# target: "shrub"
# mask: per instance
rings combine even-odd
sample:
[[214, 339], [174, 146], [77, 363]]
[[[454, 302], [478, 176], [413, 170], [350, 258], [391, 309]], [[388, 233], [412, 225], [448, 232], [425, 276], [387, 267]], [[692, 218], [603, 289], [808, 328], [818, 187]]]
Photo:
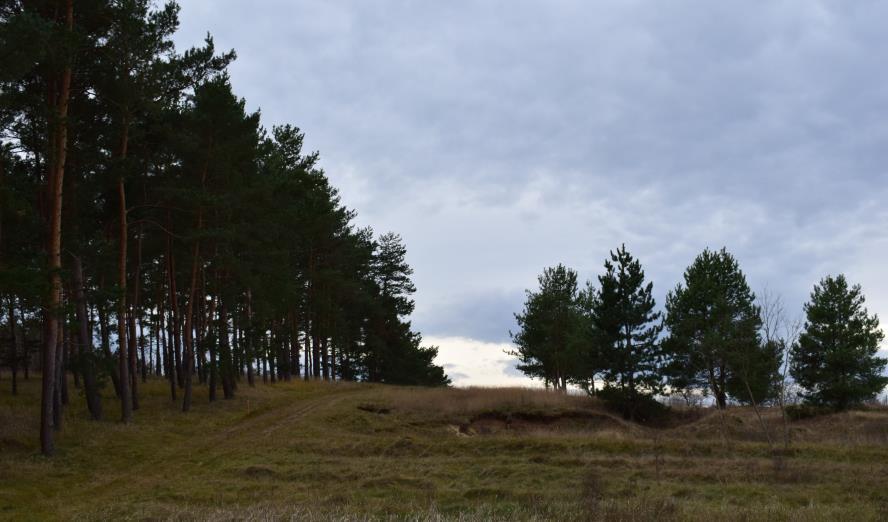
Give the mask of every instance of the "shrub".
[[621, 415], [626, 419], [630, 419], [643, 424], [652, 424], [661, 423], [669, 419], [669, 408], [652, 397], [648, 395], [628, 392], [615, 387], [608, 386], [598, 392], [598, 397], [603, 400], [610, 410]]

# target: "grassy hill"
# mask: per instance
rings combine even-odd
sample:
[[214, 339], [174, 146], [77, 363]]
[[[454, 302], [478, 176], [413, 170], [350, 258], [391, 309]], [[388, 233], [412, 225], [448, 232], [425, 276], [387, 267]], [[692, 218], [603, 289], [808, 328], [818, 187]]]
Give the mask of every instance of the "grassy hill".
[[[234, 520], [361, 518], [458, 519], [663, 520], [888, 520], [888, 411], [854, 412], [793, 422], [794, 445], [787, 455], [774, 457], [754, 415], [745, 409], [731, 409], [725, 417], [708, 411], [676, 416], [669, 428], [651, 428], [627, 423], [591, 399], [518, 389], [421, 389], [347, 383], [296, 382], [251, 388], [241, 385], [236, 400], [207, 403], [206, 390], [198, 388], [194, 412], [183, 414], [168, 400], [166, 383], [155, 380], [142, 387], [142, 406], [131, 425], [86, 420], [84, 400], [74, 391], [57, 444], [58, 454], [51, 461], [36, 455], [38, 380], [31, 378], [17, 398], [10, 397], [3, 380], [0, 395], [0, 518], [22, 520], [113, 518], [139, 520], [189, 519]], [[117, 401], [105, 398], [106, 418], [117, 419]], [[774, 431], [780, 430], [777, 411], [765, 414]]]

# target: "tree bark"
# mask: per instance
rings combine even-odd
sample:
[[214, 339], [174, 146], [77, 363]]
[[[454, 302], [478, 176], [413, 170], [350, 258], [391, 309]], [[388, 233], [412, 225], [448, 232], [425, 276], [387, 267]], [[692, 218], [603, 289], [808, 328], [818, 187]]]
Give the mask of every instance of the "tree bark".
[[70, 328], [63, 322], [60, 326], [60, 346], [61, 352], [58, 359], [59, 367], [58, 374], [59, 372], [60, 397], [61, 405], [66, 407], [69, 403], [69, 392], [67, 382], [67, 371], [69, 364], [70, 341], [71, 337]]
[[76, 314], [78, 325], [78, 357], [83, 377], [87, 406], [93, 420], [101, 420], [102, 414], [101, 403], [96, 376], [95, 361], [87, 315], [87, 306], [84, 288], [81, 258], [74, 256], [73, 261], [73, 282], [75, 290], [76, 308]]
[[[40, 432], [41, 452], [48, 457], [54, 453], [53, 434], [53, 406], [56, 346], [58, 341], [59, 311], [61, 300], [61, 240], [62, 192], [67, 146], [67, 120], [72, 70], [70, 59], [63, 68], [58, 78], [49, 77], [48, 82], [47, 95], [48, 103], [53, 120], [50, 124], [49, 143], [53, 151], [51, 162], [47, 161], [47, 178], [49, 201], [49, 228], [47, 236], [47, 247], [49, 278], [49, 289], [43, 310], [44, 326], [41, 416], [41, 428]], [[64, 22], [68, 33], [73, 32], [73, 0], [66, 0], [64, 5], [65, 9]]]
[[[183, 402], [183, 412], [190, 411], [192, 400], [192, 378], [195, 368], [194, 333], [194, 304], [197, 292], [200, 258], [200, 239], [195, 239], [192, 255], [191, 281], [185, 314], [184, 341], [183, 367], [185, 387]], [[197, 230], [201, 231], [203, 224], [203, 216], [202, 209], [198, 209]]]
[[212, 402], [216, 400], [216, 394], [218, 383], [219, 370], [218, 365], [218, 352], [219, 334], [213, 336], [209, 329], [212, 323], [212, 319], [215, 315], [216, 300], [214, 299], [209, 307], [206, 321], [208, 332], [207, 330], [205, 338], [210, 340], [206, 343], [209, 353], [210, 358], [208, 375], [209, 383], [209, 401]]
[[176, 402], [177, 398], [176, 390], [177, 386], [176, 368], [173, 343], [172, 339], [173, 333], [171, 323], [172, 319], [164, 325], [164, 318], [163, 301], [161, 301], [159, 313], [161, 317], [160, 321], [161, 329], [161, 340], [164, 352], [164, 357], [166, 376], [169, 382], [171, 400]]
[[[170, 306], [170, 326], [171, 336], [169, 348], [173, 356], [170, 363], [173, 370], [172, 373], [175, 377], [175, 381], [180, 388], [184, 386], [184, 379], [181, 356], [181, 334], [180, 329], [177, 293], [175, 271], [175, 260], [172, 247], [172, 235], [168, 232], [166, 244], [166, 261], [168, 277], [168, 282]], [[167, 231], [171, 230], [171, 218], [169, 210], [167, 212]], [[175, 399], [175, 392], [173, 395]]]
[[141, 237], [141, 233], [136, 242], [137, 248], [137, 257], [136, 264], [133, 276], [132, 286], [133, 290], [128, 308], [127, 326], [128, 324], [128, 352], [130, 387], [132, 406], [134, 411], [139, 409], [138, 388], [139, 381], [138, 348], [139, 340], [136, 334], [136, 323], [139, 312], [140, 301]]
[[55, 384], [53, 398], [53, 431], [61, 431], [62, 425], [63, 406], [62, 389], [62, 381], [65, 375], [63, 368], [64, 362], [64, 329], [60, 321], [56, 342], [54, 368], [54, 374]]
[[298, 321], [298, 316], [295, 310], [291, 310], [290, 313], [291, 325], [291, 340], [290, 347], [291, 349], [290, 358], [292, 370], [294, 377], [298, 379], [300, 376], [300, 351]]
[[311, 368], [309, 355], [311, 351], [310, 340], [311, 342], [311, 337], [309, 334], [309, 330], [308, 325], [306, 325], [305, 334], [305, 346], [303, 352], [304, 356], [303, 367], [303, 377], [305, 381], [309, 380], [311, 373]]
[[110, 327], [108, 313], [104, 306], [98, 304], [96, 308], [98, 316], [101, 341], [101, 346], [105, 359], [110, 367], [109, 371], [116, 397], [120, 398], [120, 386], [117, 365], [113, 363], [115, 359], [110, 349]]
[[[191, 282], [187, 304], [186, 304], [184, 332], [184, 349], [185, 349], [183, 365], [184, 377], [184, 395], [182, 408], [184, 413], [190, 411], [192, 400], [192, 376], [194, 369], [193, 340], [193, 316], [194, 300], [197, 290], [198, 273], [200, 250], [200, 242], [196, 239], [193, 249], [192, 258]], [[198, 211], [198, 230], [202, 225], [202, 212]]]
[[330, 379], [330, 363], [329, 358], [327, 337], [325, 336], [321, 338], [321, 349], [323, 373], [323, 378], [325, 381]]
[[221, 368], [221, 381], [224, 399], [229, 400], [234, 397], [233, 382], [233, 369], [231, 349], [229, 342], [228, 322], [227, 311], [224, 298], [220, 288], [219, 309], [219, 320], [218, 333]]
[[[141, 274], [142, 260], [143, 228], [140, 224], [139, 231], [139, 235], [136, 244], [136, 263], [134, 279], [134, 287], [131, 318], [131, 335], [135, 342], [134, 343], [138, 348], [139, 358], [135, 349], [130, 353], [131, 369], [133, 376], [133, 390], [134, 409], [137, 409], [137, 385], [136, 370], [139, 370], [142, 382], [146, 382], [146, 363], [143, 330], [143, 313], [141, 299], [141, 287], [142, 279]], [[136, 338], [136, 324], [138, 321], [138, 328], [139, 334]], [[138, 363], [138, 359], [141, 359], [141, 367]]]
[[[118, 324], [118, 359], [121, 407], [121, 419], [125, 424], [132, 420], [133, 401], [132, 400], [128, 353], [127, 332], [128, 328], [127, 319], [126, 293], [127, 285], [126, 263], [127, 257], [127, 214], [124, 180], [121, 175], [118, 180], [119, 216], [118, 286], [117, 320]], [[125, 157], [126, 140], [122, 139], [122, 157]]]
[[312, 348], [312, 357], [313, 377], [317, 379], [321, 377], [320, 350], [319, 339], [317, 329], [317, 321], [313, 320], [311, 326]]
[[244, 357], [246, 361], [247, 375], [248, 384], [251, 388], [255, 386], [253, 368], [253, 331], [254, 327], [253, 323], [252, 304], [252, 296], [251, 289], [247, 289], [247, 325], [245, 345], [244, 350], [245, 350]]
[[15, 305], [15, 296], [9, 296], [8, 320], [8, 324], [10, 331], [9, 357], [11, 370], [11, 391], [13, 396], [18, 395], [18, 385], [17, 380], [19, 351], [19, 338], [16, 326]]

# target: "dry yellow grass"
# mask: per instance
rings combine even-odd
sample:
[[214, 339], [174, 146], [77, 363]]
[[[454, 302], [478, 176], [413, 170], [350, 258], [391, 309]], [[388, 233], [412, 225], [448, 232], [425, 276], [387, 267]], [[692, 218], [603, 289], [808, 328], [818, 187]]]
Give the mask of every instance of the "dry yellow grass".
[[543, 411], [550, 412], [598, 408], [598, 404], [583, 396], [558, 393], [532, 388], [494, 388], [473, 387], [460, 389], [438, 388], [388, 388], [380, 396], [398, 410], [410, 412], [433, 412], [443, 415], [469, 415], [495, 411], [518, 411], [522, 412], [535, 411]]
[[[143, 387], [142, 407], [133, 425], [87, 421], [82, 400], [76, 393], [58, 441], [58, 455], [50, 461], [36, 455], [36, 381], [30, 381], [16, 399], [0, 391], [0, 518], [14, 520], [91, 519], [156, 520], [327, 520], [332, 519], [475, 520], [881, 520], [888, 516], [888, 446], [878, 430], [888, 422], [888, 411], [858, 412], [793, 423], [796, 442], [789, 454], [774, 458], [751, 411], [735, 408], [724, 418], [729, 429], [721, 429], [721, 417], [713, 414], [668, 430], [630, 425], [591, 399], [523, 389], [424, 389], [341, 383], [299, 382], [239, 389], [237, 400], [207, 403], [205, 390], [198, 388], [195, 411], [183, 415], [166, 397], [166, 384], [155, 380]], [[106, 397], [107, 416], [116, 418], [116, 403]], [[770, 426], [777, 426], [776, 412], [765, 412]], [[837, 435], [838, 426], [856, 436]]]

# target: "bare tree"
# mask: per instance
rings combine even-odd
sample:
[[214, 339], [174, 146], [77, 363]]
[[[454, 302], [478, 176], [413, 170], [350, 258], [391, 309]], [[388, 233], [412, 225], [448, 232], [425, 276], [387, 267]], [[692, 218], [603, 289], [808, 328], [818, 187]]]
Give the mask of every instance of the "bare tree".
[[781, 296], [772, 292], [769, 288], [765, 288], [760, 294], [759, 303], [762, 322], [762, 334], [766, 343], [775, 343], [781, 348], [782, 364], [780, 369], [778, 403], [781, 410], [783, 429], [784, 448], [788, 449], [790, 442], [790, 434], [788, 418], [786, 408], [788, 400], [787, 391], [791, 383], [788, 382], [788, 372], [791, 362], [791, 348], [796, 343], [802, 328], [802, 321], [801, 317], [789, 319]]

